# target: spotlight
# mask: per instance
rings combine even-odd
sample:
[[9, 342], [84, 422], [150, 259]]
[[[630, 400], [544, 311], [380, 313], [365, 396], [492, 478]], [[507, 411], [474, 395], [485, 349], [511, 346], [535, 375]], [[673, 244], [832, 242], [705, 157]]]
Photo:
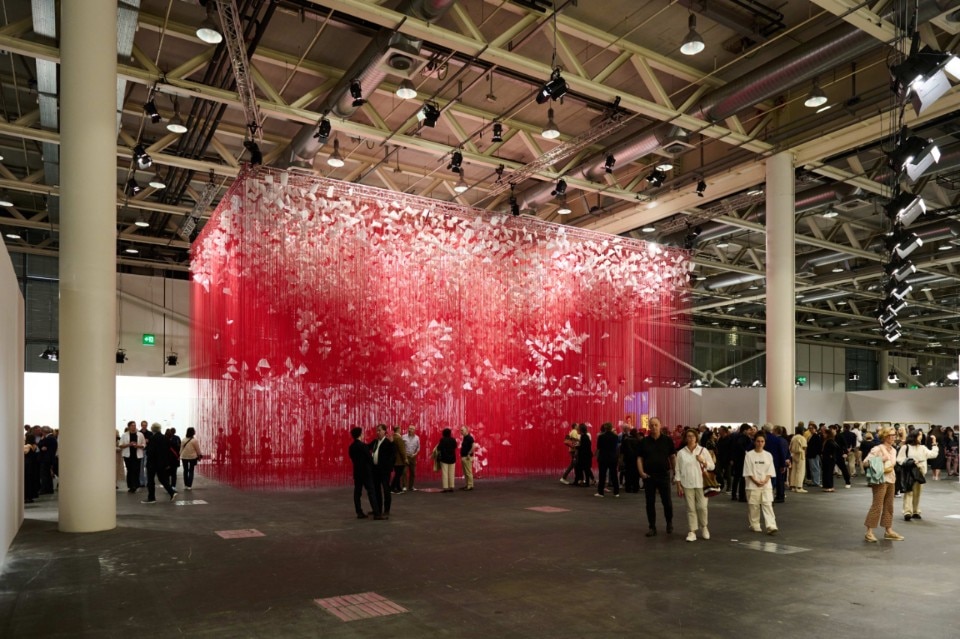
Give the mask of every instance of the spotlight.
[[729, 387], [734, 388], [741, 387], [741, 382], [739, 378], [740, 377], [733, 377], [729, 383]]
[[667, 176], [665, 172], [659, 169], [655, 168], [646, 178], [649, 183], [654, 187], [658, 187], [662, 185], [665, 180]]
[[462, 153], [458, 150], [453, 152], [451, 159], [447, 167], [451, 172], [456, 173], [460, 173], [463, 158]]
[[707, 184], [702, 177], [698, 182], [696, 186], [696, 193], [698, 197], [704, 197], [704, 193], [707, 188]]
[[750, 385], [750, 387], [755, 388], [763, 387], [763, 385], [762, 381], [758, 378], [757, 378], [753, 380], [753, 381]]
[[616, 158], [612, 154], [608, 154], [605, 160], [604, 168], [606, 173], [612, 173], [616, 163]]
[[848, 381], [854, 382], [859, 380], [860, 379], [859, 375], [857, 371], [851, 371], [848, 376]]
[[817, 80], [815, 80], [810, 92], [804, 102], [804, 106], [811, 108], [818, 108], [825, 104], [828, 99], [820, 87]]
[[350, 89], [349, 87], [350, 94], [353, 99], [352, 106], [355, 108], [361, 107], [366, 102], [363, 98], [361, 85], [359, 80], [353, 80], [350, 84]]
[[[888, 342], [892, 343], [899, 339], [903, 335], [898, 331], [894, 331], [896, 332], [886, 334], [885, 337]], [[892, 383], [897, 383], [900, 379], [892, 380], [888, 379]]]
[[691, 13], [688, 19], [688, 23], [689, 31], [680, 48], [681, 53], [685, 55], [694, 55], [703, 51], [705, 47], [702, 37], [696, 30], [696, 19], [695, 14]]
[[417, 113], [417, 118], [423, 125], [434, 128], [440, 115], [440, 111], [438, 105], [434, 102], [425, 102], [422, 107]]
[[899, 300], [903, 300], [912, 290], [912, 284], [908, 282], [902, 282], [898, 283], [891, 280], [890, 284], [887, 287], [887, 292], [890, 297]]
[[328, 157], [327, 164], [330, 166], [337, 168], [343, 167], [345, 163], [340, 153], [339, 139], [335, 138], [334, 143], [334, 149], [332, 154]]
[[47, 360], [54, 362], [58, 361], [59, 357], [59, 352], [56, 348], [48, 346], [39, 356], [39, 358]]
[[910, 275], [916, 272], [916, 266], [910, 261], [894, 258], [892, 261], [884, 266], [885, 272], [896, 281], [900, 282]]
[[893, 81], [893, 89], [902, 100], [909, 100], [918, 116], [950, 90], [951, 85], [946, 72], [960, 81], [960, 58], [950, 53], [932, 50], [929, 46], [919, 51], [919, 34], [914, 33], [910, 55], [901, 63], [890, 68]]
[[892, 221], [901, 225], [905, 228], [910, 226], [920, 215], [926, 212], [926, 205], [922, 197], [906, 191], [901, 192], [884, 207], [886, 214]]
[[261, 165], [263, 162], [263, 155], [257, 143], [252, 140], [245, 140], [243, 144], [246, 149], [250, 152], [250, 164], [253, 166]]
[[922, 369], [921, 368], [916, 366], [912, 366], [910, 369], [910, 375], [915, 377], [919, 377], [922, 373]]
[[134, 196], [140, 192], [142, 188], [136, 181], [134, 177], [131, 177], [126, 184], [125, 192], [130, 196]]
[[153, 163], [151, 156], [147, 153], [143, 143], [139, 143], [134, 147], [133, 155], [138, 167], [142, 170], [145, 170], [151, 167]]
[[213, 0], [206, 0], [206, 17], [196, 30], [197, 37], [202, 41], [209, 44], [219, 44], [223, 39], [222, 33], [217, 23], [215, 9]]
[[518, 217], [520, 214], [520, 208], [517, 200], [515, 196], [511, 196], [510, 201], [511, 213], [514, 217]]
[[403, 79], [396, 90], [396, 96], [402, 99], [407, 100], [416, 98], [418, 94], [412, 82], [408, 79]]
[[555, 189], [551, 191], [551, 195], [554, 196], [565, 195], [567, 190], [567, 184], [564, 179], [560, 179], [557, 183]]
[[905, 128], [901, 135], [901, 141], [893, 152], [889, 154], [889, 166], [898, 173], [906, 171], [909, 181], [914, 184], [933, 164], [938, 163], [941, 156], [940, 150], [933, 140], [909, 135], [909, 131]]
[[492, 128], [493, 131], [492, 140], [493, 143], [503, 143], [503, 125], [499, 122], [494, 122]]
[[178, 353], [170, 353], [166, 358], [166, 362], [167, 366], [177, 366], [178, 362]]
[[326, 118], [322, 118], [318, 125], [318, 129], [314, 136], [318, 140], [323, 144], [326, 143], [332, 130], [331, 122]]
[[903, 232], [901, 229], [894, 237], [894, 242], [893, 251], [899, 258], [904, 259], [923, 244], [922, 239], [917, 234], [910, 232]]
[[543, 138], [552, 140], [558, 138], [560, 135], [559, 129], [554, 121], [554, 110], [551, 108], [548, 109], [548, 121], [541, 133]]
[[536, 97], [537, 104], [543, 104], [551, 100], [557, 100], [563, 97], [567, 91], [567, 84], [561, 75], [561, 71], [558, 66], [552, 73], [550, 78], [540, 89]]
[[899, 383], [900, 380], [898, 375], [894, 369], [891, 369], [888, 375], [887, 381], [890, 383]]
[[908, 306], [908, 303], [903, 299], [897, 299], [889, 297], [882, 303], [883, 308], [889, 313], [897, 316], [902, 310]]
[[469, 185], [465, 182], [462, 169], [459, 169], [459, 177], [458, 181], [454, 187], [454, 191], [457, 193], [463, 193], [469, 189]]
[[161, 190], [166, 188], [166, 183], [160, 175], [159, 173], [155, 173], [153, 177], [151, 177], [148, 183], [150, 187], [156, 190]]
[[116, 352], [115, 360], [117, 364], [122, 364], [126, 362], [128, 358], [127, 357], [124, 349], [120, 348]]
[[151, 97], [144, 105], [144, 111], [149, 117], [152, 123], [156, 124], [161, 121], [162, 117], [157, 109], [154, 99]]

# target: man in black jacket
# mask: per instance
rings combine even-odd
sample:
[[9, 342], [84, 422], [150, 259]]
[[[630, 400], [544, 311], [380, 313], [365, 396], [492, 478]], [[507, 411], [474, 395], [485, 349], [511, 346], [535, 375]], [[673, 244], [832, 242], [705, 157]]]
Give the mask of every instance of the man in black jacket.
[[393, 442], [387, 436], [387, 426], [379, 423], [376, 427], [376, 439], [369, 444], [373, 463], [373, 480], [375, 491], [375, 501], [380, 505], [381, 519], [389, 519], [391, 503], [390, 478], [394, 469], [396, 453]]
[[753, 449], [753, 437], [755, 430], [750, 424], [742, 423], [732, 445], [732, 488], [731, 499], [735, 501], [747, 502], [745, 482], [743, 475], [745, 455], [748, 451]]
[[149, 504], [156, 503], [155, 490], [155, 484], [158, 479], [169, 495], [170, 501], [174, 501], [178, 493], [169, 485], [170, 467], [173, 463], [174, 454], [167, 439], [162, 432], [162, 426], [158, 423], [153, 423], [151, 427], [151, 436], [146, 446], [147, 466], [147, 478], [148, 498], [140, 503]]
[[43, 429], [43, 438], [39, 441], [40, 483], [40, 494], [54, 494], [53, 478], [55, 473], [58, 443], [57, 437], [55, 436], [52, 428], [45, 426]]
[[374, 468], [372, 454], [369, 447], [361, 440], [362, 432], [361, 427], [353, 427], [350, 432], [352, 439], [349, 449], [349, 454], [353, 467], [354, 489], [354, 502], [357, 518], [362, 519], [367, 517], [362, 508], [361, 503], [362, 492], [365, 488], [374, 515], [374, 519], [382, 519], [380, 504], [375, 498], [375, 493], [373, 476]]
[[597, 456], [599, 471], [597, 497], [604, 497], [605, 480], [609, 479], [615, 497], [619, 497], [619, 485], [617, 469], [618, 463], [618, 437], [613, 431], [613, 425], [610, 421], [601, 426], [601, 433], [597, 439]]

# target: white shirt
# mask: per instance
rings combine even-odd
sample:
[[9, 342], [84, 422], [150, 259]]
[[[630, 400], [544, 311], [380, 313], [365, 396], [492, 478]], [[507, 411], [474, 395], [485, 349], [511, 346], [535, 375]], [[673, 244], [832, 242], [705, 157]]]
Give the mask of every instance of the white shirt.
[[140, 446], [136, 448], [128, 447], [122, 448], [122, 457], [130, 457], [131, 450], [135, 450], [137, 459], [142, 459], [144, 456], [144, 448], [145, 440], [141, 432], [134, 433], [133, 441], [131, 441], [131, 433], [126, 431], [121, 435], [120, 444], [123, 445], [133, 443]]
[[[752, 450], [746, 453], [744, 464], [743, 475], [746, 479], [752, 477], [760, 482], [766, 477], [772, 478], [776, 476], [772, 455], [768, 452], [764, 450], [759, 452]], [[758, 490], [772, 486], [770, 481], [763, 487], [758, 486], [751, 481], [745, 481], [746, 490]]]
[[379, 449], [381, 445], [385, 439], [385, 438], [379, 438], [375, 444], [372, 456], [374, 465], [378, 464], [378, 455]]
[[[676, 458], [676, 472], [675, 481], [679, 482], [684, 489], [697, 488], [703, 488], [703, 470], [711, 470], [715, 467], [712, 456], [703, 446], [697, 445], [691, 452], [688, 446], [683, 446], [678, 452]], [[702, 457], [706, 465], [702, 468], [697, 458], [697, 454]]]

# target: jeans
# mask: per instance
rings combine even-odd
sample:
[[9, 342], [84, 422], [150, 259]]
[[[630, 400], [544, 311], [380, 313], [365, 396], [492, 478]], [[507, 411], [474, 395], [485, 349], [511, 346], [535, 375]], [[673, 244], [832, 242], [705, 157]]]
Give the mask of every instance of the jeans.
[[664, 514], [665, 521], [669, 527], [672, 523], [672, 511], [671, 488], [668, 475], [648, 475], [643, 481], [646, 500], [646, 511], [649, 527], [654, 530], [656, 526], [656, 509], [655, 507], [656, 495], [659, 492]]
[[814, 485], [818, 486], [822, 486], [821, 469], [821, 456], [814, 456], [809, 458], [808, 458], [810, 469], [810, 478]]
[[193, 459], [182, 459], [183, 471], [183, 476], [185, 487], [192, 487], [196, 466], [199, 460]]

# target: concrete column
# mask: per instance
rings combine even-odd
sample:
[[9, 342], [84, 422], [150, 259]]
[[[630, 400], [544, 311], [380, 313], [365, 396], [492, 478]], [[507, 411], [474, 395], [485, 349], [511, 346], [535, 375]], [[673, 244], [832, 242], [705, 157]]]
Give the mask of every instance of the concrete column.
[[889, 353], [886, 349], [879, 351], [878, 356], [877, 370], [878, 390], [885, 390], [890, 388], [891, 386], [887, 380], [890, 368]]
[[795, 190], [793, 157], [788, 153], [780, 153], [767, 159], [766, 164], [766, 314], [766, 337], [767, 343], [766, 366], [766, 421], [790, 429], [795, 423], [795, 246]]
[[61, 62], [60, 85], [61, 146], [60, 293], [60, 447], [59, 529], [64, 532], [96, 532], [116, 527], [115, 457], [116, 249], [116, 200], [117, 0], [66, 0], [61, 3]]

